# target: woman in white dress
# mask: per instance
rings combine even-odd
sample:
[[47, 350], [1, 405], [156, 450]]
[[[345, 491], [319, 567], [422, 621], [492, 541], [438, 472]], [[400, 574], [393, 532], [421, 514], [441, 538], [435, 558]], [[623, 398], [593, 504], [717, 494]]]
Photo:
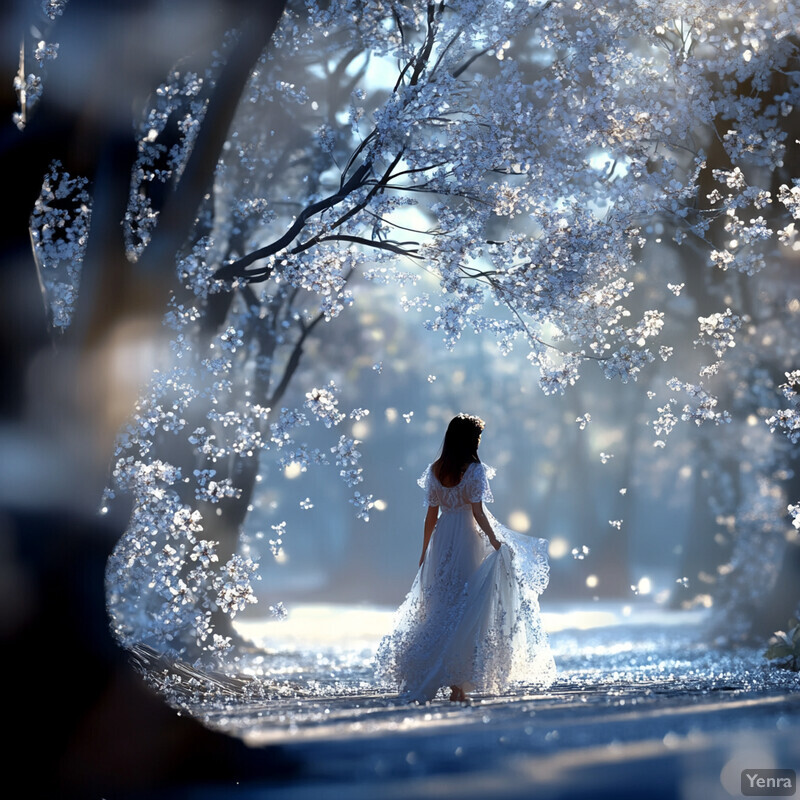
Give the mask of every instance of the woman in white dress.
[[410, 702], [430, 702], [441, 688], [450, 686], [450, 701], [466, 701], [470, 691], [496, 695], [518, 684], [550, 685], [555, 676], [555, 666], [546, 634], [541, 625], [538, 600], [549, 580], [546, 540], [515, 532], [501, 525], [482, 505], [493, 500], [489, 482], [495, 471], [481, 463], [477, 453], [484, 422], [478, 417], [461, 413], [450, 421], [439, 457], [425, 471], [417, 483], [424, 489], [427, 508], [420, 566], [409, 593], [395, 615], [393, 630], [381, 640], [376, 655], [377, 674]]

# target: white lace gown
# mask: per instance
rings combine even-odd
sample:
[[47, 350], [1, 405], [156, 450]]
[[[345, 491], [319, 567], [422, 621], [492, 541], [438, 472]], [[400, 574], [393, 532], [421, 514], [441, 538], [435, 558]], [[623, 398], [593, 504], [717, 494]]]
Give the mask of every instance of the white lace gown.
[[556, 669], [546, 633], [542, 626], [538, 599], [548, 584], [547, 540], [515, 532], [501, 525], [487, 510], [487, 516], [502, 547], [495, 551], [473, 518], [471, 503], [493, 501], [489, 480], [495, 472], [481, 463], [471, 463], [457, 486], [444, 488], [428, 466], [418, 482], [425, 491], [425, 505], [439, 506], [440, 513], [422, 564], [405, 599], [395, 614], [392, 632], [383, 637], [376, 652], [376, 672], [386, 685], [396, 687], [403, 700], [425, 702], [434, 698], [440, 688], [458, 685], [468, 692], [496, 695], [520, 685], [548, 686], [555, 679]]

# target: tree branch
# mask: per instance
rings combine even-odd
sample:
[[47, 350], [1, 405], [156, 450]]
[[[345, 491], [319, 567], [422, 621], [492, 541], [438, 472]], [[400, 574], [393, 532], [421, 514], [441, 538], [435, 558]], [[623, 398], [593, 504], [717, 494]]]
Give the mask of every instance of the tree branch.
[[492, 47], [487, 47], [477, 52], [453, 72], [453, 77], [458, 78], [475, 60], [484, 55], [492, 49]]
[[324, 313], [320, 313], [310, 324], [304, 326], [288, 360], [282, 377], [280, 382], [269, 399], [268, 404], [269, 408], [275, 408], [282, 398], [286, 391], [290, 381], [294, 373], [298, 368], [303, 351], [303, 346], [305, 341], [315, 327], [324, 317]]
[[403, 245], [410, 244], [418, 244], [415, 242], [402, 242], [396, 243], [383, 240], [374, 240], [353, 235], [343, 234], [321, 237], [317, 242], [339, 240], [352, 242], [366, 246], [389, 251], [404, 256], [412, 258], [420, 258], [416, 248], [412, 250], [403, 249]]
[[[268, 245], [221, 267], [216, 271], [214, 277], [221, 280], [243, 278], [251, 282], [266, 280], [272, 273], [272, 268], [265, 267], [248, 271], [248, 267], [256, 261], [269, 257], [288, 247], [299, 235], [309, 218], [335, 206], [356, 190], [367, 184], [366, 179], [372, 168], [371, 158], [357, 168], [351, 177], [347, 179], [349, 170], [367, 146], [378, 134], [374, 128], [350, 157], [341, 175], [340, 188], [337, 193], [306, 207], [282, 236]], [[422, 48], [413, 62], [414, 69], [410, 79], [410, 86], [417, 83], [430, 58], [436, 36], [437, 19], [443, 8], [442, 3], [429, 3], [427, 13], [427, 32]], [[388, 181], [393, 178], [392, 171], [401, 159], [404, 151], [401, 149], [364, 199], [341, 215], [330, 227], [334, 230], [340, 227], [366, 206], [376, 193], [390, 187]], [[338, 237], [317, 235], [291, 249], [292, 254], [305, 251], [322, 240], [332, 240]], [[379, 246], [368, 239], [347, 235], [338, 238], [375, 247]], [[414, 256], [399, 248], [394, 252]]]
[[254, 262], [279, 252], [289, 245], [299, 234], [310, 217], [336, 205], [354, 191], [362, 186], [365, 178], [371, 169], [371, 162], [366, 162], [359, 167], [348, 181], [341, 188], [339, 192], [324, 199], [308, 206], [304, 209], [286, 233], [272, 243], [218, 269], [214, 275], [216, 279], [226, 280], [241, 277], [245, 277], [251, 280], [256, 277], [262, 279], [270, 274], [270, 270], [262, 270], [249, 275], [243, 271]]

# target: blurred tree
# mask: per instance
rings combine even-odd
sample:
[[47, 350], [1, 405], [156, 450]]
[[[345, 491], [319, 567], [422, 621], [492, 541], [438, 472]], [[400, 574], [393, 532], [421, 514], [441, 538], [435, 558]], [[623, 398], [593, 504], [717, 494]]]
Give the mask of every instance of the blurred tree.
[[[153, 790], [155, 786], [208, 774], [229, 777], [248, 758], [243, 749], [168, 711], [133, 674], [109, 634], [103, 580], [107, 556], [127, 521], [124, 507], [116, 518], [99, 518], [96, 504], [108, 479], [108, 459], [119, 428], [135, 403], [143, 376], [139, 343], [158, 338], [168, 294], [175, 285], [174, 255], [188, 236], [210, 182], [227, 128], [244, 82], [283, 10], [278, 2], [108, 3], [74, 0], [62, 17], [66, 2], [7, 2], [0, 9], [4, 81], [0, 82], [0, 162], [8, 199], [0, 236], [4, 278], [0, 330], [3, 348], [0, 434], [3, 452], [0, 503], [0, 541], [4, 555], [4, 622], [2, 629], [5, 652], [25, 655], [8, 672], [26, 685], [45, 686], [56, 677], [63, 688], [54, 706], [44, 695], [18, 697], [11, 703], [19, 718], [9, 760], [36, 757], [43, 766], [40, 789], [67, 796]], [[158, 202], [165, 216], [148, 261], [136, 264], [127, 259], [120, 224], [126, 212], [137, 149], [132, 127], [148, 97], [179, 60], [205, 66], [230, 28], [246, 28], [236, 55], [228, 61], [206, 98], [214, 112], [183, 183]], [[31, 237], [46, 175], [56, 182], [46, 202], [55, 224], [33, 248]], [[76, 281], [66, 307], [52, 288], [66, 279]], [[91, 202], [91, 243], [81, 240], [89, 227], [80, 205]], [[61, 185], [65, 172], [75, 177]]]

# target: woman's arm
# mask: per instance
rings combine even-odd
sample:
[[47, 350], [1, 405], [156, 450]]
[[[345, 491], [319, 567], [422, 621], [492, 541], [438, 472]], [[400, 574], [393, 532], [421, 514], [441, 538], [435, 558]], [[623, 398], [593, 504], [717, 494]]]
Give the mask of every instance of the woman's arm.
[[473, 515], [480, 528], [486, 534], [495, 550], [498, 550], [501, 546], [494, 533], [483, 508], [482, 502], [472, 503]]
[[419, 562], [419, 566], [422, 566], [429, 542], [437, 521], [439, 512], [439, 506], [429, 506], [426, 515], [424, 525], [424, 538], [422, 552]]

